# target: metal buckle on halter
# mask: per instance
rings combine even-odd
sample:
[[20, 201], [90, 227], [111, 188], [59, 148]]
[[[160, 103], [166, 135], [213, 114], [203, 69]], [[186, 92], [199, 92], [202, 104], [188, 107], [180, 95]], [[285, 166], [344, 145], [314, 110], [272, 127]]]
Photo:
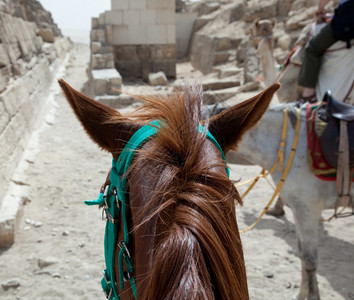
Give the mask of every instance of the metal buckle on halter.
[[108, 219], [107, 210], [108, 207], [107, 198], [109, 190], [110, 185], [106, 185], [104, 189], [103, 195], [104, 203], [102, 210], [102, 220], [106, 221]]
[[120, 205], [117, 192], [117, 188], [115, 186], [112, 190], [112, 194], [114, 195], [116, 202], [118, 208], [120, 208]]
[[[123, 257], [124, 258], [126, 258], [127, 257], [130, 261], [131, 259], [130, 253], [125, 242], [124, 241], [120, 241], [118, 244], [118, 245], [120, 249], [124, 248]], [[124, 271], [123, 274], [123, 279], [125, 282], [130, 281], [130, 280], [132, 277], [131, 273], [128, 271]]]
[[[103, 291], [107, 299], [110, 299], [111, 296], [113, 291], [112, 287], [110, 287], [108, 291], [108, 288], [107, 290], [103, 289]], [[104, 279], [107, 286], [111, 286], [111, 282], [112, 281], [108, 280], [106, 275], [107, 275], [106, 271], [103, 271], [103, 279]]]

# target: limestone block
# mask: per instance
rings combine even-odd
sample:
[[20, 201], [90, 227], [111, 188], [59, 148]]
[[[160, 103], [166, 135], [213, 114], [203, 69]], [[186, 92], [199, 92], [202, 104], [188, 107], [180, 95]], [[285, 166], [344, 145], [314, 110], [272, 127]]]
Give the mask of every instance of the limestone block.
[[273, 18], [277, 16], [277, 4], [278, 0], [261, 1], [261, 2], [257, 0], [253, 0], [246, 2], [248, 3], [248, 7], [247, 11], [244, 15], [243, 19], [247, 22], [252, 22], [256, 20], [257, 19], [264, 19]]
[[102, 46], [103, 45], [99, 42], [91, 42], [91, 51], [93, 54], [97, 54], [101, 52]]
[[0, 43], [0, 68], [1, 68], [9, 64], [10, 62], [9, 57], [7, 52], [7, 48], [4, 44]]
[[203, 81], [203, 90], [217, 90], [240, 86], [240, 81], [227, 78], [225, 79], [207, 79]]
[[127, 26], [123, 26], [113, 25], [112, 42], [113, 40], [112, 45], [125, 45], [129, 44], [129, 39], [128, 30]]
[[161, 71], [156, 73], [151, 73], [148, 75], [149, 81], [150, 84], [155, 86], [160, 85], [164, 86], [168, 84], [168, 81], [166, 76], [164, 72]]
[[136, 51], [137, 57], [140, 61], [146, 61], [150, 60], [151, 56], [151, 52], [153, 47], [151, 48], [150, 46], [146, 45], [140, 45], [136, 47]]
[[113, 53], [108, 53], [104, 54], [92, 54], [91, 57], [91, 69], [105, 69], [114, 67], [114, 60]]
[[284, 50], [289, 50], [289, 48], [291, 40], [290, 36], [284, 33], [284, 34], [278, 37], [277, 41], [277, 45], [281, 47]]
[[[115, 58], [120, 61], [126, 60], [127, 61], [138, 61], [139, 59], [137, 53], [137, 46], [127, 45], [129, 46], [115, 46], [114, 49]], [[139, 46], [138, 49], [140, 49]]]
[[120, 89], [121, 87], [122, 80], [121, 76], [117, 70], [113, 68], [109, 68], [111, 69], [93, 70], [91, 72], [92, 78], [94, 86], [95, 95], [115, 94], [119, 93], [113, 89]]
[[128, 26], [128, 44], [132, 45], [143, 44], [147, 44], [151, 42], [147, 39], [147, 33], [150, 29], [145, 25], [140, 24], [136, 25], [132, 25], [134, 24]]
[[233, 48], [233, 44], [231, 38], [227, 36], [223, 37], [219, 37], [215, 38], [216, 46], [216, 51], [222, 51], [229, 50]]
[[195, 20], [194, 29], [193, 31], [195, 32], [199, 30], [201, 28], [208, 23], [214, 19], [210, 16], [201, 16], [199, 17]]
[[9, 81], [13, 74], [12, 70], [12, 66], [10, 65], [7, 66], [2, 68], [0, 68], [0, 93], [2, 93], [7, 87]]
[[190, 55], [190, 59], [191, 63], [194, 68], [200, 70], [204, 74], [209, 73], [214, 63], [214, 53], [215, 45], [212, 38], [208, 35], [202, 35], [204, 34], [195, 33], [191, 45]]
[[112, 11], [113, 10], [126, 10], [130, 8], [129, 4], [130, 0], [111, 0]]
[[156, 72], [163, 71], [166, 75], [167, 77], [171, 78], [175, 78], [176, 76], [176, 60], [165, 60], [163, 61], [153, 61], [151, 65], [151, 70], [152, 72]]
[[106, 37], [105, 30], [103, 29], [94, 29], [92, 30], [91, 31], [91, 41], [99, 42], [104, 43], [106, 43]]
[[[176, 25], [167, 25], [167, 36], [166, 43], [169, 44], [176, 44]], [[190, 36], [188, 36], [188, 41], [190, 40]]]
[[[237, 87], [230, 87], [232, 88], [228, 88], [216, 90], [208, 90], [203, 92], [203, 104], [207, 105], [216, 103], [224, 101], [232, 97], [236, 94], [237, 94], [239, 88]], [[240, 82], [238, 82], [238, 85], [240, 85]]]
[[166, 44], [167, 42], [167, 26], [163, 25], [150, 25], [147, 31], [147, 40], [149, 44]]
[[43, 41], [46, 42], [50, 43], [54, 43], [55, 39], [54, 35], [51, 29], [49, 28], [45, 28], [47, 29], [42, 29], [38, 30], [37, 34], [42, 37]]
[[[238, 2], [232, 7], [230, 12], [230, 16], [229, 23], [241, 20], [243, 18], [245, 11], [245, 4], [242, 2]], [[282, 2], [286, 2], [284, 1], [279, 1]]]
[[130, 4], [130, 9], [135, 10], [143, 10], [147, 9], [147, 0], [130, 0], [129, 6]]
[[162, 25], [175, 24], [175, 11], [169, 10], [158, 10], [157, 12], [156, 25]]
[[288, 19], [286, 23], [286, 28], [290, 30], [294, 30], [299, 29], [304, 27], [312, 21], [311, 17], [314, 15], [314, 8], [313, 10], [309, 9], [304, 9], [303, 11], [296, 14], [295, 14], [289, 18]]
[[237, 75], [241, 73], [242, 71], [242, 69], [237, 67], [231, 67], [225, 68], [223, 67], [218, 70], [218, 78], [221, 79]]
[[119, 72], [123, 77], [124, 78], [134, 78], [141, 77], [141, 63], [138, 61], [133, 61], [119, 60], [115, 60], [116, 66]]
[[147, 0], [147, 8], [150, 9], [169, 9], [175, 11], [175, 0]]
[[92, 19], [91, 17], [91, 29], [99, 29], [99, 22], [97, 17], [93, 17]]
[[214, 60], [213, 65], [215, 65], [227, 62], [230, 56], [230, 52], [226, 51], [221, 51], [223, 52], [215, 52], [214, 56]]
[[201, 15], [205, 15], [209, 14], [214, 11], [218, 9], [220, 7], [220, 3], [216, 1], [212, 2], [203, 2], [200, 6], [198, 10], [198, 14]]
[[150, 9], [146, 9], [148, 10], [141, 11], [140, 14], [140, 20], [141, 24], [147, 25], [151, 25], [155, 24], [156, 20], [156, 15], [158, 12], [154, 10]]
[[151, 59], [153, 60], [157, 60], [174, 59], [176, 56], [176, 51], [174, 43], [169, 45], [155, 45], [151, 46]]
[[101, 13], [99, 16], [98, 20], [99, 24], [100, 27], [105, 25], [106, 23], [105, 17], [105, 13]]
[[105, 24], [108, 25], [122, 25], [123, 23], [123, 11], [121, 10], [112, 10], [110, 11], [106, 11], [105, 14]]
[[124, 10], [123, 13], [123, 24], [126, 25], [136, 25], [140, 24], [140, 12], [137, 10]]

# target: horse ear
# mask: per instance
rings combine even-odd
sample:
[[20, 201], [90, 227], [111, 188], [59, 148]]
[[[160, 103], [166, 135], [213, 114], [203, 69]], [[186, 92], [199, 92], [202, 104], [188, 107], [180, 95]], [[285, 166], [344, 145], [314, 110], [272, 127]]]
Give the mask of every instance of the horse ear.
[[209, 130], [219, 143], [226, 154], [230, 149], [235, 149], [243, 134], [257, 123], [261, 118], [267, 109], [270, 102], [271, 102], [273, 94], [279, 89], [280, 85], [279, 83], [275, 83], [265, 90], [257, 95], [224, 111], [210, 119]]
[[[105, 150], [112, 152], [113, 156], [117, 156], [117, 152], [123, 148], [125, 143], [136, 129], [134, 124], [124, 121], [123, 118], [119, 112], [78, 92], [62, 79], [59, 79], [58, 81], [70, 105], [87, 133], [92, 139], [96, 143]], [[121, 119], [121, 122], [115, 121], [114, 123], [111, 119]]]

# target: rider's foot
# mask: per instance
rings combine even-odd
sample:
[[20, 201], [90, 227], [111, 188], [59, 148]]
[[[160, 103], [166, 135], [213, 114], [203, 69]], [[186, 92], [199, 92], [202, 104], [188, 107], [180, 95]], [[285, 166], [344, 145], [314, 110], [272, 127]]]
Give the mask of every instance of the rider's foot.
[[307, 102], [310, 103], [316, 103], [317, 101], [316, 95], [315, 93], [309, 96], [302, 96], [296, 100], [296, 102], [297, 106], [301, 106], [303, 104]]

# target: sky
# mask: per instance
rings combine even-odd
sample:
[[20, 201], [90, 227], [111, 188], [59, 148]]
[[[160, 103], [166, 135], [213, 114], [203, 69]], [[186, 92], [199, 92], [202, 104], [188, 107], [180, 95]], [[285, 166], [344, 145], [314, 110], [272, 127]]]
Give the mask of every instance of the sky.
[[111, 8], [111, 0], [38, 0], [47, 11], [51, 12], [54, 21], [59, 27], [64, 35], [70, 37], [73, 41], [89, 43], [89, 37], [91, 26], [91, 17], [99, 17], [99, 14]]

